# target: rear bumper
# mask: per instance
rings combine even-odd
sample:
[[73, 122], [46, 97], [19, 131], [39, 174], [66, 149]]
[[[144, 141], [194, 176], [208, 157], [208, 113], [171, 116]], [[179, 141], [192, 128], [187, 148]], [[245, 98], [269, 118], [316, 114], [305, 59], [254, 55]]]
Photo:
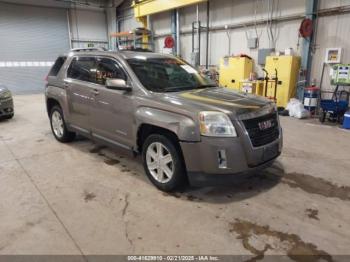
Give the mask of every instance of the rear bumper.
[[0, 117], [11, 115], [14, 113], [14, 107], [13, 100], [11, 97], [10, 99], [2, 100], [0, 100]]
[[[271, 166], [276, 158], [281, 154], [283, 142], [282, 129], [278, 139], [266, 145], [255, 148], [242, 137], [232, 138], [216, 138], [202, 137], [201, 142], [193, 143], [181, 142], [181, 146], [187, 170], [189, 180], [191, 184], [200, 186], [207, 185], [216, 185], [225, 184], [231, 180], [235, 180], [240, 175], [244, 175], [256, 172]], [[225, 151], [225, 164], [222, 166], [222, 152]]]

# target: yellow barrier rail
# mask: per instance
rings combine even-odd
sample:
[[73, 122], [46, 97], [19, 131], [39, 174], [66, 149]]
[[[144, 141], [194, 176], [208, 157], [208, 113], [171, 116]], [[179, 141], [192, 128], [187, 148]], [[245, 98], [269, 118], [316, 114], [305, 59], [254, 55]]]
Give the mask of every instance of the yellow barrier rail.
[[139, 18], [158, 13], [191, 5], [208, 1], [206, 0], [145, 0], [143, 1], [134, 1], [133, 5], [134, 9], [134, 13], [136, 18]]

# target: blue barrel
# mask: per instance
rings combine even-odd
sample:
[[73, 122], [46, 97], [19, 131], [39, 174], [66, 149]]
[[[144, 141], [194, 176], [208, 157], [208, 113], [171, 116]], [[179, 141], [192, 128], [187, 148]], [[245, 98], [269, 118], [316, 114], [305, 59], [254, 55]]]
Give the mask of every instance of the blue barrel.
[[345, 113], [344, 116], [343, 128], [348, 129], [350, 129], [350, 111], [349, 111]]
[[316, 87], [306, 87], [304, 91], [304, 108], [312, 113], [315, 113], [317, 106], [319, 97], [320, 89]]

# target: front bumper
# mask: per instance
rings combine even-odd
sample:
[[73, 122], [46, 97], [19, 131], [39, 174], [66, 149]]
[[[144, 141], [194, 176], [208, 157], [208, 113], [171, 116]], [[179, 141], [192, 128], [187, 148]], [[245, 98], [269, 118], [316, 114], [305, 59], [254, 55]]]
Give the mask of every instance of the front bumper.
[[11, 98], [3, 99], [0, 98], [0, 117], [6, 116], [14, 114], [14, 106], [12, 96]]
[[[282, 130], [280, 128], [280, 133], [278, 139], [268, 144], [258, 147], [253, 147], [248, 136], [243, 135], [235, 138], [218, 138], [202, 137], [201, 141], [196, 143], [180, 142], [187, 170], [189, 180], [191, 184], [201, 186], [210, 184], [215, 185], [226, 184], [228, 180], [235, 179], [240, 174], [253, 173], [271, 166], [275, 159], [281, 154], [283, 142]], [[225, 160], [223, 165], [223, 155]]]

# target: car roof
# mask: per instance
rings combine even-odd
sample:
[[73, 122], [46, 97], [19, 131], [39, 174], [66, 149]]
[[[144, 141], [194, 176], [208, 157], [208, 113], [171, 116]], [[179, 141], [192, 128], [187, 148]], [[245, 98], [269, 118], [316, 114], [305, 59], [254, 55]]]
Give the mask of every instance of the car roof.
[[72, 50], [72, 51], [68, 53], [68, 56], [78, 55], [97, 56], [104, 56], [108, 55], [111, 56], [120, 57], [124, 59], [129, 59], [142, 57], [149, 58], [173, 58], [173, 56], [172, 55], [157, 53], [152, 52], [136, 51], [94, 51], [84, 50], [78, 51]]

